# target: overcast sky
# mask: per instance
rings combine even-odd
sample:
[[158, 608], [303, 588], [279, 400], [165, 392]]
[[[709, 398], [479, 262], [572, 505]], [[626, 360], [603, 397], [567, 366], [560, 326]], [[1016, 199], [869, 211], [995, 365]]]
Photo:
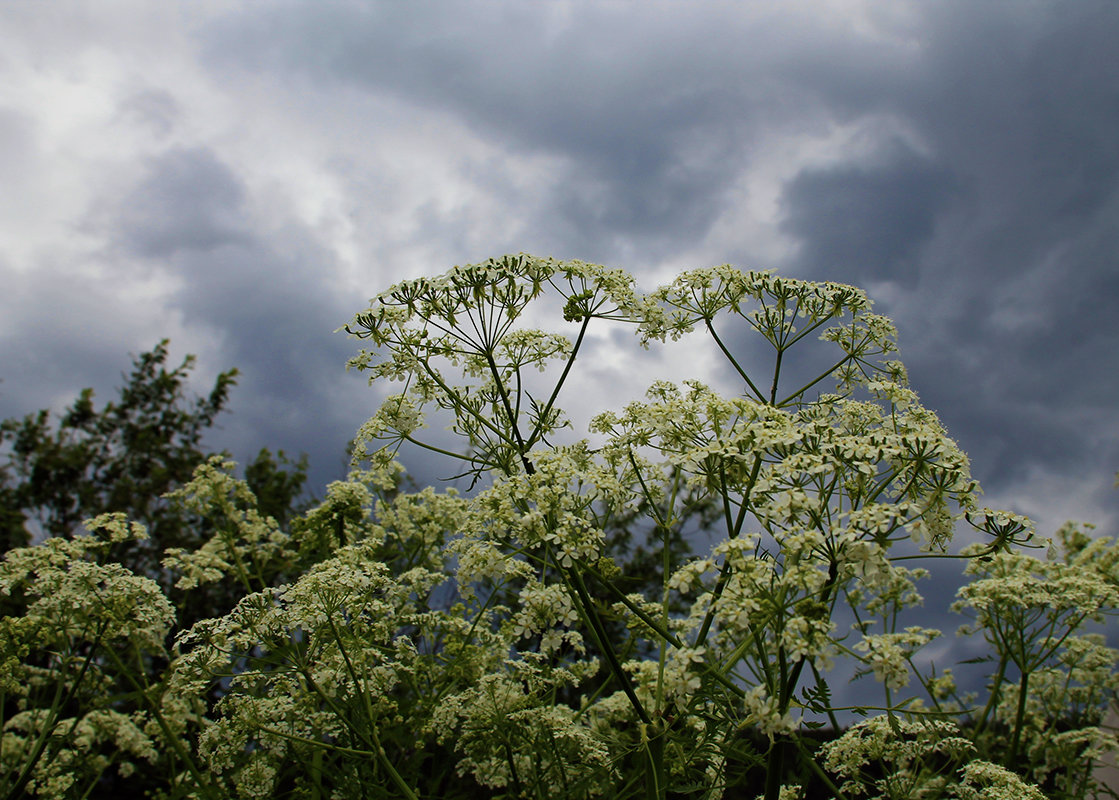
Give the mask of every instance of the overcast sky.
[[[169, 336], [174, 355], [198, 354], [195, 388], [204, 392], [219, 371], [235, 365], [244, 373], [211, 443], [246, 461], [263, 445], [311, 455], [315, 489], [345, 474], [344, 445], [377, 404], [377, 394], [343, 366], [357, 344], [334, 331], [377, 292], [402, 279], [518, 251], [627, 268], [649, 289], [681, 269], [726, 263], [863, 286], [896, 324], [913, 385], [969, 454], [989, 504], [1032, 514], [1046, 531], [1068, 517], [1092, 521], [1111, 533], [1119, 520], [1119, 415], [1119, 5], [1113, 0], [941, 2], [525, 2], [9, 2], [0, 12], [0, 418], [66, 404], [86, 385], [108, 401], [134, 356]], [[635, 397], [654, 374], [626, 378]]]

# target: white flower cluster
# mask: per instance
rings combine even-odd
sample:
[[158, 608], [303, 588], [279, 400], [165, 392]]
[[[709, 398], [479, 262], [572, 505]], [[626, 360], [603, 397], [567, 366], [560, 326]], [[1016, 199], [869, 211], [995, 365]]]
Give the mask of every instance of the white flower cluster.
[[[174, 609], [153, 580], [133, 574], [117, 563], [102, 563], [113, 544], [146, 538], [145, 529], [117, 514], [104, 514], [85, 523], [91, 535], [71, 539], [51, 538], [37, 546], [10, 550], [0, 562], [0, 596], [6, 608], [19, 607], [21, 615], [0, 617], [0, 694], [5, 700], [3, 711], [16, 709], [0, 728], [0, 786], [12, 787], [16, 776], [25, 775], [24, 791], [47, 797], [63, 797], [88, 792], [104, 771], [114, 766], [125, 777], [136, 768], [136, 759], [156, 760], [156, 749], [145, 728], [147, 720], [143, 713], [123, 714], [112, 707], [112, 691], [127, 676], [130, 664], [166, 656], [165, 641], [174, 619]], [[44, 694], [55, 699], [43, 706], [39, 697]]]
[[522, 547], [550, 549], [555, 555], [555, 560], [564, 567], [571, 567], [578, 561], [597, 561], [603, 547], [603, 532], [596, 519], [595, 503], [611, 500], [595, 482], [596, 466], [585, 444], [533, 453], [533, 474], [521, 473], [500, 480], [478, 497], [477, 507], [481, 509], [489, 527], [508, 531], [499, 538], [510, 538]]
[[865, 634], [862, 640], [856, 644], [854, 649], [867, 654], [865, 661], [872, 669], [876, 679], [893, 689], [903, 688], [909, 684], [910, 678], [909, 664], [914, 652], [942, 633], [938, 630], [911, 626], [901, 633]]
[[[89, 560], [106, 554], [109, 545], [127, 536], [139, 539], [146, 535], [141, 525], [126, 524], [120, 514], [106, 514], [91, 520], [86, 526], [92, 530], [113, 532], [106, 539], [85, 535], [73, 539], [51, 538], [39, 546], [10, 550], [0, 564], [0, 598], [19, 594], [26, 605], [22, 623], [13, 623], [24, 638], [22, 646], [66, 652], [76, 641], [97, 644], [126, 640], [142, 652], [160, 652], [174, 619], [174, 610], [154, 581], [134, 574], [118, 564]], [[17, 640], [9, 640], [8, 647], [14, 647]]]
[[743, 704], [746, 715], [742, 724], [756, 726], [760, 733], [772, 739], [779, 735], [792, 733], [799, 726], [799, 720], [795, 718], [792, 712], [787, 710], [783, 712], [778, 701], [764, 686], [758, 685], [747, 691], [743, 699]]
[[220, 456], [213, 456], [195, 470], [192, 480], [180, 489], [169, 494], [168, 498], [189, 512], [214, 521], [214, 534], [201, 547], [188, 551], [178, 547], [165, 550], [163, 564], [170, 571], [179, 575], [176, 586], [181, 589], [189, 589], [204, 584], [218, 581], [228, 575], [235, 576], [246, 590], [262, 589], [266, 581], [254, 565], [282, 558], [289, 545], [289, 537], [272, 518], [263, 516], [257, 508], [257, 501], [246, 483], [233, 477], [234, 464]]
[[[219, 707], [221, 717], [208, 727], [198, 747], [214, 775], [230, 775], [242, 797], [270, 797], [278, 766], [298, 752], [303, 741], [330, 737], [353, 748], [373, 750], [366, 727], [398, 712], [393, 692], [407, 674], [411, 650], [398, 640], [401, 630], [421, 622], [428, 611], [418, 604], [444, 576], [418, 567], [395, 577], [376, 557], [376, 540], [339, 549], [335, 556], [315, 566], [291, 586], [247, 595], [227, 617], [201, 622], [178, 640], [184, 654], [177, 660], [171, 683], [171, 691], [191, 694], [200, 682], [227, 675], [227, 683]], [[363, 722], [339, 713], [340, 707], [353, 704], [370, 716]]]
[[574, 798], [600, 796], [606, 793], [614, 773], [611, 750], [587, 723], [585, 717], [562, 705], [543, 704], [519, 681], [508, 675], [493, 674], [482, 677], [475, 687], [445, 698], [435, 711], [431, 724], [440, 742], [451, 743], [462, 756], [457, 768], [460, 775], [471, 774], [480, 785], [493, 789], [512, 789], [519, 794], [543, 798]]
[[824, 768], [842, 779], [840, 787], [845, 795], [900, 800], [917, 797], [939, 797], [952, 781], [951, 775], [944, 775], [943, 761], [959, 764], [970, 762], [974, 755], [974, 745], [962, 735], [955, 723], [934, 719], [911, 721], [896, 717], [876, 716], [853, 725], [839, 738], [822, 747]]
[[562, 585], [545, 585], [532, 580], [520, 592], [520, 610], [512, 619], [514, 639], [527, 638], [560, 626], [568, 628], [579, 620], [579, 615], [572, 603], [571, 598]]
[[[1022, 639], [1022, 647], [1010, 645], [1008, 651], [1021, 669], [1029, 670], [1039, 665], [1067, 635], [1085, 620], [1103, 621], [1103, 615], [1119, 609], [1119, 587], [1098, 569], [1085, 568], [1084, 564], [1039, 559], [1022, 552], [1001, 552], [989, 557], [977, 558], [969, 562], [967, 573], [978, 576], [958, 590], [953, 610], [974, 612], [976, 623], [963, 627], [964, 632], [984, 631], [998, 638], [1003, 631]], [[981, 552], [980, 546], [973, 546], [970, 552]]]

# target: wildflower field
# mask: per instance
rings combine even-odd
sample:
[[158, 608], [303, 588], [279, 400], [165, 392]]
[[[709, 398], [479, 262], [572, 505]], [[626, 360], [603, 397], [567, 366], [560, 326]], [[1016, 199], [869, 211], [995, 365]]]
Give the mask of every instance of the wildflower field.
[[[356, 438], [353, 472], [314, 507], [279, 521], [224, 457], [210, 458], [165, 499], [206, 535], [190, 546], [163, 548], [149, 571], [127, 569], [118, 554], [147, 546], [144, 526], [118, 512], [89, 519], [83, 533], [10, 549], [0, 564], [0, 798], [712, 798], [1085, 798], [1113, 796], [1093, 780], [1093, 764], [1119, 745], [1099, 724], [1119, 685], [1117, 657], [1102, 635], [1119, 605], [1119, 544], [1071, 522], [1045, 541], [1016, 513], [982, 508], [966, 455], [909, 387], [891, 324], [858, 288], [719, 267], [684, 272], [668, 285], [644, 294], [625, 271], [519, 254], [391, 286], [345, 327], [365, 347], [350, 362], [388, 394]], [[588, 336], [625, 336], [639, 353], [685, 339], [721, 362], [736, 391], [650, 377], [644, 398], [609, 398], [585, 420], [565, 411], [577, 399]], [[986, 644], [981, 692], [957, 687], [951, 664], [930, 663], [929, 646], [957, 634], [922, 626], [920, 582], [939, 558], [967, 566], [953, 608], [967, 637]], [[461, 486], [409, 489], [398, 458], [407, 449], [440, 458]], [[878, 700], [853, 703], [835, 665], [852, 664]]]

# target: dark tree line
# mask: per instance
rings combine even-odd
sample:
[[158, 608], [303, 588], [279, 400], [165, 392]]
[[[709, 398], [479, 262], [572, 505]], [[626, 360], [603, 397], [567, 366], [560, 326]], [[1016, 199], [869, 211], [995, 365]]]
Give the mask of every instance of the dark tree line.
[[[189, 482], [195, 469], [212, 454], [204, 445], [205, 435], [225, 409], [239, 372], [236, 368], [220, 373], [208, 394], [199, 397], [189, 392], [188, 383], [196, 358], [189, 354], [178, 366], [170, 367], [167, 339], [135, 358], [117, 397], [98, 408], [91, 388], [86, 388], [60, 416], [46, 409], [0, 422], [0, 553], [47, 536], [70, 537], [80, 532], [82, 521], [106, 512], [122, 512], [148, 528], [150, 539], [142, 546], [132, 546], [114, 554], [121, 563], [138, 574], [159, 578], [162, 552], [170, 547], [193, 548], [207, 535], [185, 511], [163, 496]], [[295, 459], [265, 448], [244, 469], [245, 479], [258, 498], [260, 510], [284, 525], [304, 506], [308, 464], [306, 456]]]

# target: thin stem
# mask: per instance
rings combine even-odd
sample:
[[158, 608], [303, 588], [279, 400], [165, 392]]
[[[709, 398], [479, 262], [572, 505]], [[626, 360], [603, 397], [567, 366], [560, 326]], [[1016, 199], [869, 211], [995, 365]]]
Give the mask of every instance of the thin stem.
[[771, 388], [769, 403], [776, 406], [776, 399], [780, 373], [783, 359], [784, 349], [779, 347], [777, 350], [774, 372]]
[[516, 416], [511, 405], [506, 389], [501, 379], [491, 351], [487, 350], [485, 354], [486, 360], [509, 421], [510, 426], [515, 437], [518, 450], [521, 460], [527, 474], [532, 476], [535, 472], [534, 467], [527, 457], [528, 448], [520, 432]]
[[843, 793], [836, 785], [825, 771], [817, 764], [815, 759], [808, 753], [803, 750], [802, 740], [797, 739], [796, 742], [798, 748], [803, 756], [802, 761], [807, 764], [809, 768], [828, 789], [836, 800], [848, 800]]
[[793, 400], [798, 397], [841, 367], [846, 363], [854, 358], [853, 354], [846, 356], [829, 369], [823, 372], [803, 386], [792, 393], [779, 402], [773, 404], [779, 407], [783, 407]]
[[1000, 657], [999, 664], [991, 687], [988, 701], [982, 712], [972, 737], [976, 737], [985, 730], [989, 721], [990, 715], [997, 704], [1004, 679], [1009, 660], [1007, 655], [1004, 651]]
[[[154, 698], [148, 699], [150, 687], [139, 682], [111, 648], [106, 648], [106, 652], [113, 661], [115, 665], [139, 694], [148, 701], [148, 706], [167, 742], [187, 768], [199, 789], [209, 794], [212, 787], [183, 745], [180, 736], [172, 731], [162, 713], [158, 704]], [[144, 676], [143, 670], [137, 670], [138, 674]]]
[[[637, 606], [624, 594], [608, 580], [590, 571], [616, 600], [621, 603], [659, 636], [675, 647], [682, 649], [688, 647], [686, 643], [677, 637]], [[701, 668], [709, 675], [727, 689], [740, 698], [745, 697], [745, 691], [733, 682], [708, 662], [704, 661]]]
[[414, 438], [409, 434], [402, 437], [405, 441], [432, 452], [450, 457], [457, 460], [463, 458], [462, 453], [455, 453], [421, 441]]
[[444, 381], [437, 371], [430, 367], [427, 362], [421, 359], [425, 371], [428, 375], [452, 401], [455, 408], [467, 411], [469, 415], [476, 419], [482, 427], [486, 428], [497, 437], [502, 440], [505, 436], [505, 432], [484, 416], [476, 412], [461, 400], [458, 393]]
[[587, 314], [583, 320], [578, 336], [558, 381], [541, 414], [535, 430], [530, 435], [527, 441], [529, 447], [533, 446], [541, 434], [542, 429], [574, 362], [583, 340], [591, 317]]
[[407, 800], [419, 800], [419, 798], [389, 760], [379, 739], [376, 728], [372, 726], [370, 733], [375, 746], [375, 750], [378, 760], [389, 775], [392, 781], [401, 792]]
[[22, 797], [24, 790], [31, 779], [33, 770], [43, 756], [52, 733], [56, 724], [59, 712], [71, 703], [87, 671], [93, 660], [93, 656], [100, 644], [108, 623], [103, 622], [93, 641], [76, 678], [69, 688], [64, 699], [59, 701], [62, 690], [61, 685], [57, 686], [48, 716], [51, 721], [42, 727], [31, 755], [7, 797], [14, 798]]
[[568, 586], [574, 589], [579, 603], [579, 611], [590, 628], [597, 644], [606, 658], [611, 671], [620, 684], [642, 722], [647, 725], [651, 724], [652, 720], [637, 697], [629, 678], [622, 668], [610, 643], [605, 630], [591, 600], [578, 570], [561, 567], [560, 572]]
[[723, 353], [731, 363], [734, 368], [743, 379], [760, 402], [764, 403], [766, 402], [764, 394], [757, 388], [744, 370], [743, 370], [725, 345], [715, 331], [710, 318], [704, 317], [705, 324], [709, 332]]
[[389, 775], [391, 780], [408, 800], [418, 800], [418, 797], [389, 760], [380, 741], [377, 730], [377, 724], [368, 693], [364, 688], [354, 667], [332, 616], [328, 614], [327, 620], [334, 638], [354, 686], [354, 690], [360, 694], [362, 699], [369, 725], [369, 739], [372, 743], [378, 761]]
[[[729, 581], [731, 571], [729, 562], [724, 562], [719, 574], [710, 604], [696, 638], [695, 646], [700, 648], [705, 642], [714, 619], [716, 607]], [[762, 457], [760, 453], [756, 455], [749, 480], [745, 488], [738, 515], [728, 533], [728, 539], [735, 539], [740, 533], [750, 501], [750, 494], [759, 474], [762, 463]], [[727, 490], [725, 472], [720, 464], [720, 476], [724, 501], [724, 514], [729, 527], [730, 523], [730, 509]]]
[[370, 750], [362, 750], [355, 748], [347, 747], [326, 741], [322, 741], [279, 730], [262, 724], [260, 728], [261, 732], [290, 741], [311, 746], [315, 748], [316, 753], [327, 751], [364, 758], [375, 757], [375, 753]]

